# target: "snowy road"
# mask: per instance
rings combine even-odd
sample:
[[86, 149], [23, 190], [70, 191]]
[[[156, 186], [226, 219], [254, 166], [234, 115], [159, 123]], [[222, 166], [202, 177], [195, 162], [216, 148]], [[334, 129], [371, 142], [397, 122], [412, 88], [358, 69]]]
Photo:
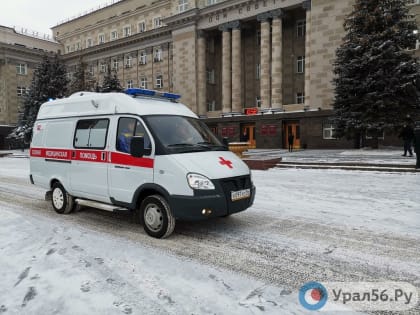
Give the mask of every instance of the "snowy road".
[[[87, 208], [68, 216], [58, 215], [50, 209], [43, 199], [44, 191], [28, 183], [28, 159], [2, 158], [0, 162], [0, 274], [2, 281], [0, 289], [0, 313], [4, 311], [8, 314], [132, 314], [310, 314], [297, 301], [297, 291], [307, 281], [407, 281], [420, 289], [420, 176], [416, 174], [395, 174], [368, 172], [280, 169], [253, 172], [258, 194], [254, 206], [249, 210], [229, 218], [193, 223], [178, 223], [174, 233], [168, 240], [158, 240], [148, 237], [138, 225], [134, 224], [128, 214], [115, 214]], [[419, 314], [420, 307], [403, 314]]]

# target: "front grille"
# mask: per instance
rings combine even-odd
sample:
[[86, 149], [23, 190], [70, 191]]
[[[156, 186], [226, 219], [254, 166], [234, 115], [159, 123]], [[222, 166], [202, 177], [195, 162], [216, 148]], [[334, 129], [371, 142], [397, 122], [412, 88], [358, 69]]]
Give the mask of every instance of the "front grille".
[[237, 191], [245, 189], [252, 188], [251, 180], [249, 175], [244, 176], [234, 177], [225, 179], [221, 181], [222, 188], [226, 197], [226, 201], [228, 206], [228, 213], [234, 213], [245, 209], [249, 206], [250, 202], [250, 198], [234, 201], [231, 200], [231, 191]]

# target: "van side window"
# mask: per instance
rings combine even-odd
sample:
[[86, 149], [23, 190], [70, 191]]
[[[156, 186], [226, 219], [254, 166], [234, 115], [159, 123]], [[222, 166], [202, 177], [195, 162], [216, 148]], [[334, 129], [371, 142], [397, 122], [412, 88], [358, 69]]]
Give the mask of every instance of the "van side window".
[[116, 148], [119, 151], [127, 153], [130, 153], [130, 149], [131, 139], [133, 136], [144, 137], [145, 144], [145, 148], [150, 148], [150, 140], [148, 135], [142, 123], [138, 120], [134, 118], [120, 118], [118, 124]]
[[81, 120], [77, 123], [74, 141], [74, 147], [77, 148], [103, 149], [105, 148], [106, 144], [107, 133], [109, 124], [109, 119], [90, 119], [88, 120]]

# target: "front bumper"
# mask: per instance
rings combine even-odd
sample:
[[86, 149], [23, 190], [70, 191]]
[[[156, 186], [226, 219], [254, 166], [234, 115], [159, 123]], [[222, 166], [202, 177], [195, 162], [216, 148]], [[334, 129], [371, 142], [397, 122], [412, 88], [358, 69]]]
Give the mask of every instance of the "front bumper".
[[[212, 180], [216, 189], [211, 191], [195, 191], [195, 196], [189, 196], [171, 195], [169, 201], [173, 214], [176, 219], [190, 221], [203, 220], [208, 218], [225, 216], [246, 210], [247, 208], [251, 207], [255, 199], [256, 189], [252, 184], [249, 177], [244, 176], [240, 177], [217, 180]], [[251, 188], [251, 196], [248, 198], [232, 202], [230, 199], [232, 189], [233, 190], [247, 189], [245, 188]], [[211, 210], [210, 214], [203, 214], [203, 209]]]

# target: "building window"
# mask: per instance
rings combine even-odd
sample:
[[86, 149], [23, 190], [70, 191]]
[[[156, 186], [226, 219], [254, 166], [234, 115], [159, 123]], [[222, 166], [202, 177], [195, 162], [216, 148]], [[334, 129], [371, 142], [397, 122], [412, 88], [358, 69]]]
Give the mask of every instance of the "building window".
[[260, 108], [261, 106], [261, 98], [262, 97], [258, 96], [256, 98], [256, 107]]
[[209, 52], [213, 54], [214, 54], [215, 50], [215, 41], [213, 37], [211, 38], [207, 41], [207, 47], [206, 47]]
[[383, 129], [379, 129], [371, 128], [366, 130], [365, 138], [369, 140], [370, 139], [376, 138], [382, 140], [384, 140], [384, 131]]
[[218, 3], [218, 0], [207, 0], [207, 6], [212, 5]]
[[22, 75], [27, 75], [27, 65], [25, 64], [17, 64], [16, 67], [17, 74]]
[[88, 73], [93, 76], [94, 74], [94, 65], [89, 65], [88, 69]]
[[127, 88], [133, 88], [133, 80], [127, 80]]
[[189, 6], [188, 4], [188, 0], [178, 0], [178, 8], [179, 12], [183, 12], [188, 10]]
[[101, 73], [105, 73], [107, 71], [107, 67], [106, 63], [101, 63], [100, 66], [100, 71]]
[[323, 123], [323, 139], [336, 139], [335, 134], [335, 125], [332, 123], [327, 121]]
[[70, 45], [67, 45], [66, 48], [66, 52], [69, 53], [70, 53], [71, 49]]
[[131, 35], [131, 26], [125, 26], [123, 29], [123, 33], [124, 37], [132, 36]]
[[93, 40], [91, 38], [87, 38], [89, 39], [86, 39], [86, 48], [92, 47], [93, 45]]
[[117, 71], [118, 71], [118, 66], [119, 64], [118, 59], [113, 59], [112, 62], [112, 70]]
[[145, 50], [144, 50], [140, 52], [140, 57], [139, 64], [143, 65], [147, 63], [147, 54]]
[[261, 76], [261, 64], [257, 64], [256, 67], [256, 79], [259, 80]]
[[297, 92], [299, 93], [296, 93], [296, 104], [304, 104], [305, 100], [305, 94], [301, 92]]
[[146, 77], [142, 77], [141, 79], [140, 77], [140, 87], [146, 89], [147, 89], [147, 79]]
[[26, 91], [26, 87], [24, 87], [18, 86], [17, 89], [17, 96], [20, 97], [25, 95], [27, 90]]
[[213, 101], [209, 101], [207, 104], [207, 111], [210, 112], [217, 110], [216, 109], [216, 104], [215, 100], [211, 100]]
[[154, 49], [154, 62], [158, 62], [162, 61], [162, 49], [159, 47]]
[[101, 44], [105, 43], [105, 35], [103, 34], [99, 34], [98, 37], [98, 43]]
[[117, 30], [113, 30], [112, 32], [111, 30], [110, 36], [110, 40], [114, 40], [118, 39], [118, 32]]
[[141, 33], [146, 31], [146, 25], [145, 21], [142, 21], [138, 23], [138, 32]]
[[157, 17], [153, 18], [153, 28], [158, 28], [162, 26], [161, 17]]
[[213, 69], [207, 69], [206, 74], [207, 72], [207, 83], [211, 84], [215, 84], [215, 70]]
[[261, 31], [257, 31], [256, 41], [257, 45], [257, 46], [261, 46]]
[[77, 42], [75, 48], [76, 52], [77, 51], [81, 50], [81, 43], [79, 42]]
[[126, 68], [131, 68], [132, 66], [132, 58], [131, 56], [127, 56], [126, 58], [125, 65]]
[[298, 56], [297, 59], [297, 73], [304, 73], [305, 69], [305, 57], [303, 56]]
[[163, 88], [163, 76], [161, 75], [157, 75], [156, 80], [156, 82], [155, 87], [158, 88]]
[[305, 37], [306, 31], [306, 20], [298, 20], [296, 23], [296, 34], [298, 38], [300, 38]]
[[420, 0], [408, 0], [407, 3], [409, 5], [413, 5], [420, 4]]

